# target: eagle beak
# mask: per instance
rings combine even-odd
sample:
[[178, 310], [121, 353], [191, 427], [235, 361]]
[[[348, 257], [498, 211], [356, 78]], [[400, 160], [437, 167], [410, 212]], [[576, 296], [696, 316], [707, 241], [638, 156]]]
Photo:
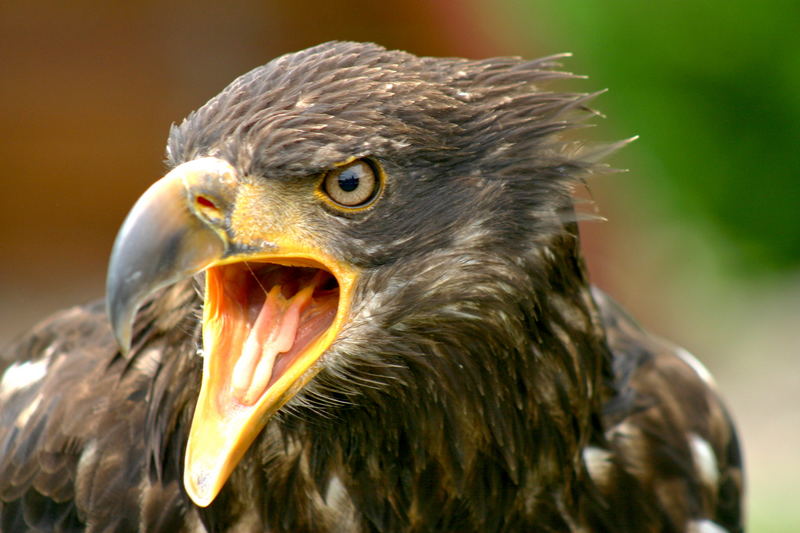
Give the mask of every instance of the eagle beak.
[[112, 328], [123, 352], [131, 348], [134, 317], [141, 304], [157, 290], [204, 271], [205, 279], [202, 343], [203, 375], [185, 455], [184, 487], [198, 506], [209, 506], [270, 417], [305, 386], [321, 368], [317, 362], [343, 329], [358, 272], [326, 252], [308, 229], [302, 229], [303, 213], [291, 211], [291, 203], [275, 196], [266, 180], [240, 180], [233, 166], [217, 158], [203, 158], [180, 165], [155, 184], [137, 201], [118, 234], [110, 261], [107, 286], [107, 306]]
[[118, 342], [125, 353], [130, 349], [135, 313], [146, 298], [158, 290], [197, 273], [216, 260], [224, 256], [226, 249], [225, 238], [197, 210], [209, 207], [203, 204], [209, 201], [202, 189], [217, 180], [222, 183], [231, 182], [234, 170], [229, 163], [213, 158], [203, 158], [180, 165], [150, 187], [138, 200], [124, 221], [113, 246], [107, 278], [106, 302], [112, 328]]

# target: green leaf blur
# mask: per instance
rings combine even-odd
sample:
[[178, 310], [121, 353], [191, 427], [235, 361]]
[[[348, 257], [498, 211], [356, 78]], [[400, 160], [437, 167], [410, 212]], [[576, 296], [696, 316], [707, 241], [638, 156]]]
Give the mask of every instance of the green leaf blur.
[[631, 164], [639, 178], [635, 185], [655, 208], [676, 214], [696, 226], [707, 228], [709, 247], [733, 274], [748, 275], [786, 272], [800, 266], [800, 94], [800, 2], [779, 0], [754, 2], [708, 1], [564, 0], [557, 2], [508, 0], [507, 6], [546, 34], [532, 37], [557, 50], [570, 50], [577, 56], [567, 66], [580, 73], [602, 73], [602, 83], [611, 89], [598, 106], [614, 118], [614, 129], [622, 136], [641, 134], [643, 147], [636, 148], [648, 156]]

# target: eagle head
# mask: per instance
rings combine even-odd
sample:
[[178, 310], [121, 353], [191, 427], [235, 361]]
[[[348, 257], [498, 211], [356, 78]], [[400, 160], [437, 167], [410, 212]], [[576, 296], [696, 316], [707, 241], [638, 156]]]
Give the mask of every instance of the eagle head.
[[597, 169], [595, 155], [564, 135], [590, 114], [584, 105], [592, 95], [546, 91], [547, 81], [571, 76], [554, 70], [556, 57], [527, 62], [517, 58], [478, 60], [426, 58], [369, 44], [334, 42], [280, 57], [243, 75], [170, 131], [167, 154], [171, 170], [138, 200], [118, 233], [109, 268], [107, 302], [113, 329], [123, 350], [137, 349], [133, 326], [138, 308], [160, 289], [194, 276], [202, 299], [202, 337], [196, 340], [203, 359], [202, 381], [185, 452], [184, 486], [195, 504], [208, 506], [268, 424], [312, 428], [321, 449], [337, 448], [350, 458], [358, 446], [437, 457], [448, 483], [457, 486], [480, 459], [489, 457], [509, 480], [524, 474], [523, 462], [538, 454], [558, 455], [557, 464], [576, 462], [592, 421], [603, 376], [602, 336], [579, 256], [572, 191], [584, 176]]

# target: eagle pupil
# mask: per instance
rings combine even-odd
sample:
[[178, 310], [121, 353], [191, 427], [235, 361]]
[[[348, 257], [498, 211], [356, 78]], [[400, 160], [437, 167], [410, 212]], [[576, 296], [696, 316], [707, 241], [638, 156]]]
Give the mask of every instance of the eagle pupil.
[[351, 170], [345, 170], [339, 175], [338, 180], [338, 184], [341, 190], [346, 192], [350, 192], [354, 191], [358, 186], [360, 181], [356, 173]]

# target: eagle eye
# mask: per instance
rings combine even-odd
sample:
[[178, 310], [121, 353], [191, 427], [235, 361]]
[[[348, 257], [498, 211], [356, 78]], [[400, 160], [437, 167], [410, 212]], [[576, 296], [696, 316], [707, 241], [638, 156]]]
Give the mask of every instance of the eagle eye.
[[348, 208], [357, 208], [364, 207], [375, 199], [380, 188], [380, 179], [372, 164], [363, 159], [358, 159], [328, 172], [324, 177], [323, 190], [328, 197], [338, 206]]

